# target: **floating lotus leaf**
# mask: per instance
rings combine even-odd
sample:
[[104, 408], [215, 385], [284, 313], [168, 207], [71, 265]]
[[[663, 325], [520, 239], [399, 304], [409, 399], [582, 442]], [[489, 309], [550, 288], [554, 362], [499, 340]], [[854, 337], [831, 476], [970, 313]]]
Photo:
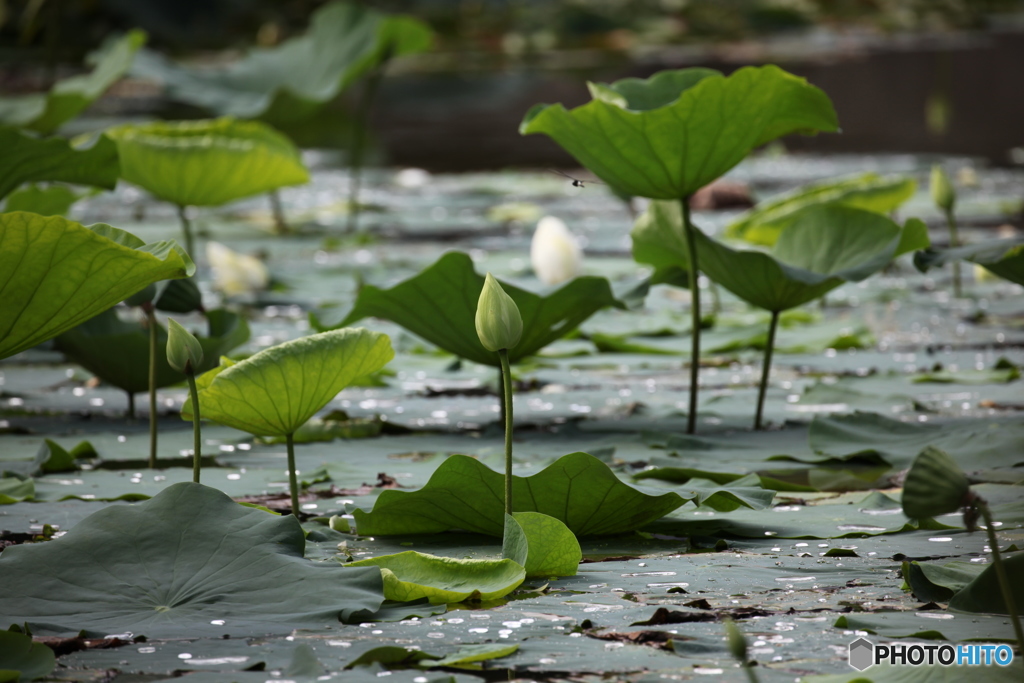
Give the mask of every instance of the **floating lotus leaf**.
[[575, 537], [565, 524], [553, 517], [535, 512], [517, 512], [510, 515], [506, 514], [503, 541], [503, 556], [524, 566], [527, 578], [538, 577], [574, 576], [582, 557], [582, 551]]
[[407, 551], [392, 555], [380, 556], [348, 563], [346, 567], [379, 567], [383, 576], [385, 597], [390, 600], [406, 602], [427, 598], [431, 604], [455, 603], [467, 600], [486, 601], [498, 599], [505, 596], [519, 586], [527, 574], [522, 566], [510, 559], [494, 560], [476, 560], [434, 556], [413, 551]]
[[58, 181], [112, 189], [116, 186], [120, 171], [117, 148], [114, 142], [105, 135], [100, 135], [90, 144], [76, 145], [62, 138], [40, 138], [17, 129], [0, 126], [0, 149], [4, 150], [0, 158], [0, 198], [4, 197], [24, 183]]

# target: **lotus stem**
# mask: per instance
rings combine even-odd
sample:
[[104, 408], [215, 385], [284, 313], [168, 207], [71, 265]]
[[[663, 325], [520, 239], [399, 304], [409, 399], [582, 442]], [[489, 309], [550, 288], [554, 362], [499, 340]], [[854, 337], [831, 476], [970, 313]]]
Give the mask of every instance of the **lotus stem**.
[[1011, 588], [1001, 556], [995, 532], [992, 516], [987, 501], [979, 497], [975, 497], [974, 504], [983, 517], [992, 552], [994, 569], [1014, 628], [1018, 648], [1024, 647], [1024, 631]]
[[[949, 228], [950, 238], [950, 247], [955, 248], [960, 246], [957, 222], [953, 211], [951, 208], [945, 211], [946, 220]], [[962, 289], [961, 266], [960, 261], [956, 260], [952, 263], [953, 275], [953, 289], [954, 297], [959, 298], [962, 296]]]
[[286, 436], [287, 460], [290, 490], [292, 513], [297, 519], [299, 516], [300, 509], [299, 498], [299, 491], [295, 461], [294, 446], [294, 434], [289, 432]]
[[504, 373], [500, 365], [497, 371], [497, 390], [499, 401], [499, 419], [503, 424], [505, 420], [506, 408], [504, 389]]
[[178, 204], [178, 213], [182, 228], [186, 247], [186, 251], [191, 258], [195, 259], [194, 246], [194, 241], [191, 226], [191, 222], [187, 214], [187, 207]]
[[779, 311], [773, 311], [771, 315], [771, 319], [765, 351], [764, 362], [760, 384], [754, 424], [754, 430], [762, 430], [762, 422], [763, 408], [770, 376], [774, 346], [780, 313]]
[[280, 190], [275, 189], [268, 192], [274, 224], [275, 230], [277, 234], [287, 234], [290, 230], [284, 210], [280, 194]]
[[362, 95], [359, 104], [353, 130], [350, 151], [350, 167], [351, 181], [349, 197], [349, 211], [346, 232], [353, 233], [357, 230], [360, 211], [359, 197], [361, 186], [365, 132], [369, 122], [369, 114], [376, 97], [377, 90], [390, 57], [390, 50], [384, 56], [379, 64], [367, 77]]
[[135, 397], [134, 393], [130, 391], [126, 391], [127, 401], [127, 418], [132, 420], [136, 417], [135, 402]]
[[699, 285], [698, 287], [699, 269], [696, 241], [690, 217], [689, 197], [685, 197], [680, 200], [682, 213], [684, 233], [690, 258], [689, 279], [689, 287], [691, 294], [691, 354], [690, 387], [687, 434], [695, 434], [698, 400], [700, 356], [701, 316]]
[[759, 683], [759, 680], [755, 672], [753, 667], [748, 662], [744, 662], [741, 666], [744, 670], [750, 683]]
[[150, 439], [149, 469], [157, 469], [157, 443], [158, 439], [157, 426], [156, 368], [157, 342], [157, 322], [153, 305], [148, 302], [141, 306], [146, 315], [149, 329], [149, 374], [148, 378], [149, 392], [149, 434]]
[[199, 405], [198, 392], [195, 380], [195, 374], [190, 364], [186, 368], [186, 375], [189, 386], [192, 410], [193, 432], [194, 439], [193, 468], [193, 481], [200, 484], [201, 460], [200, 406]]
[[512, 382], [507, 349], [502, 349], [498, 351], [501, 364], [504, 401], [505, 435], [505, 493], [504, 498], [506, 515], [511, 515], [513, 510], [512, 503], [512, 452], [513, 418]]

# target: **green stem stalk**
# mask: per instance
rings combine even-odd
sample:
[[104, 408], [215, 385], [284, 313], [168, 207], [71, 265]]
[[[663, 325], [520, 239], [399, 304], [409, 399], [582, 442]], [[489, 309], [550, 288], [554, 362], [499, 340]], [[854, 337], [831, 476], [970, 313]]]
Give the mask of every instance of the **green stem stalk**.
[[688, 249], [690, 262], [689, 275], [689, 286], [691, 294], [691, 361], [689, 406], [687, 428], [687, 434], [694, 434], [696, 429], [699, 383], [700, 351], [701, 322], [700, 295], [698, 282], [699, 276], [699, 269], [697, 249], [693, 226], [690, 217], [689, 197], [685, 197], [680, 200], [682, 213], [684, 233]]
[[185, 241], [185, 247], [189, 257], [195, 260], [196, 256], [194, 252], [194, 240], [191, 226], [191, 222], [187, 215], [187, 207], [178, 204], [178, 213], [182, 228]]
[[753, 667], [748, 663], [744, 663], [742, 666], [745, 672], [750, 683], [759, 683], [759, 680], [755, 672]]
[[194, 440], [193, 479], [194, 483], [200, 483], [201, 461], [200, 406], [199, 405], [198, 392], [195, 380], [195, 374], [190, 365], [186, 366], [186, 375], [189, 386], [192, 407]]
[[275, 230], [276, 234], [286, 234], [290, 232], [290, 227], [287, 220], [278, 188], [268, 192], [271, 207]]
[[360, 213], [359, 195], [361, 186], [365, 133], [369, 124], [369, 114], [376, 97], [377, 90], [390, 57], [389, 52], [368, 76], [360, 100], [354, 125], [350, 149], [350, 165], [351, 181], [349, 199], [349, 211], [346, 230], [350, 234], [356, 232]]
[[136, 416], [135, 401], [135, 397], [134, 392], [126, 391], [127, 399], [127, 416], [129, 420], [133, 420]]
[[512, 381], [507, 350], [503, 349], [498, 351], [501, 364], [503, 387], [505, 422], [505, 513], [510, 516], [513, 512], [512, 499], [512, 447], [513, 425]]
[[[960, 243], [958, 235], [958, 225], [953, 210], [949, 209], [945, 213], [950, 235], [950, 247], [955, 248], [959, 247]], [[954, 261], [952, 265], [953, 271], [953, 287], [954, 297], [959, 298], [962, 296], [962, 288], [961, 265], [959, 261]]]
[[504, 374], [500, 364], [497, 371], [497, 377], [498, 381], [497, 385], [497, 389], [499, 401], [499, 421], [503, 423], [505, 422], [506, 408], [504, 390]]
[[982, 515], [992, 552], [994, 569], [1013, 624], [1018, 648], [1024, 648], [1024, 631], [1011, 588], [1001, 556], [994, 528], [993, 519], [987, 501], [980, 498], [975, 498], [974, 504]]
[[754, 429], [758, 430], [762, 429], [762, 422], [763, 408], [770, 376], [774, 346], [777, 328], [780, 315], [779, 311], [773, 311], [771, 315], [771, 319], [765, 353], [761, 380], [760, 384], [754, 425]]
[[148, 378], [149, 390], [149, 435], [150, 439], [149, 469], [157, 469], [157, 443], [158, 439], [157, 420], [156, 373], [157, 339], [157, 322], [154, 309], [152, 304], [143, 304], [143, 309], [147, 317], [149, 332], [149, 374]]
[[292, 513], [295, 517], [299, 516], [300, 509], [299, 498], [299, 490], [296, 470], [294, 448], [294, 437], [293, 433], [286, 433], [287, 459], [291, 500]]

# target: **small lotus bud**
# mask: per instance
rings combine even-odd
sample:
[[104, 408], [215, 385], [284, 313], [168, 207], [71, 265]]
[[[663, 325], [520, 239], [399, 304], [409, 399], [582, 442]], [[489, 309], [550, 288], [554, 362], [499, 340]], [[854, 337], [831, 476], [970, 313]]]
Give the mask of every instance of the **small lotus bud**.
[[930, 183], [930, 192], [933, 200], [938, 207], [945, 211], [951, 211], [955, 205], [956, 199], [956, 193], [949, 179], [942, 166], [938, 165], [933, 165], [931, 172]]
[[941, 450], [928, 445], [915, 459], [905, 479], [902, 500], [903, 511], [909, 517], [917, 519], [928, 518], [956, 511], [968, 502], [970, 492], [968, 479], [952, 457]]
[[172, 319], [168, 319], [167, 359], [170, 366], [180, 372], [195, 372], [203, 359], [203, 350], [198, 340], [182, 326]]
[[545, 216], [539, 221], [531, 243], [531, 262], [536, 275], [545, 285], [556, 285], [574, 278], [579, 274], [582, 263], [582, 252], [576, 237], [569, 231], [564, 222], [554, 216]]
[[746, 664], [748, 659], [747, 654], [747, 642], [745, 637], [742, 632], [732, 620], [725, 620], [725, 626], [727, 637], [729, 650], [732, 656], [743, 664]]
[[475, 319], [476, 329], [481, 343], [488, 351], [497, 351], [515, 347], [521, 338], [523, 325], [521, 316], [516, 304], [492, 275], [488, 272], [479, 298]]

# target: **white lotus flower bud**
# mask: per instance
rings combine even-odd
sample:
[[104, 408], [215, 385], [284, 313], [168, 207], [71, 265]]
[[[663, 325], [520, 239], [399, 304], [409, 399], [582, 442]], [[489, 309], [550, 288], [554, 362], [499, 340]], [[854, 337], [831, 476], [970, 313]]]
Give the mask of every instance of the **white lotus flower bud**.
[[583, 258], [582, 251], [576, 238], [568, 229], [563, 221], [553, 216], [545, 216], [539, 221], [531, 243], [531, 261], [533, 269], [539, 280], [547, 285], [556, 285], [574, 278], [581, 272]]
[[228, 296], [234, 296], [261, 291], [269, 285], [269, 273], [263, 262], [254, 257], [236, 252], [217, 242], [211, 241], [207, 243], [206, 254], [213, 271], [213, 287]]

